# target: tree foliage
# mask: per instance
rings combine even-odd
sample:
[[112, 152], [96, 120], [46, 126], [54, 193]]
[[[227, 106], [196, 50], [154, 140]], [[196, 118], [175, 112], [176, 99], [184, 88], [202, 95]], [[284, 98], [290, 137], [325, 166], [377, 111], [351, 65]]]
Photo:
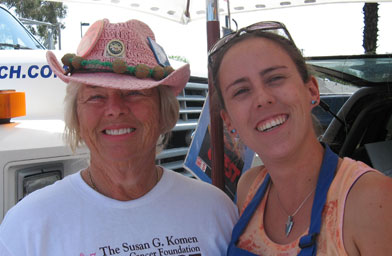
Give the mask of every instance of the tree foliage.
[[0, 2], [9, 8], [14, 10], [15, 14], [20, 18], [22, 18], [40, 21], [53, 24], [57, 26], [39, 25], [26, 25], [32, 33], [34, 35], [47, 47], [49, 46], [49, 38], [50, 34], [55, 45], [57, 43], [57, 39], [59, 35], [59, 28], [63, 29], [65, 26], [58, 21], [65, 17], [67, 13], [67, 8], [62, 3], [37, 0], [0, 0]]

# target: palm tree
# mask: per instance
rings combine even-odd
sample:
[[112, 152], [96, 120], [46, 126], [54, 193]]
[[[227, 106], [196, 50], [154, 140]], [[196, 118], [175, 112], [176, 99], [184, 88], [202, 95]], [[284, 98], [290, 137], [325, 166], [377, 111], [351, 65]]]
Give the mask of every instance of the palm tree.
[[378, 3], [365, 3], [363, 8], [364, 18], [364, 24], [363, 41], [363, 45], [365, 52], [365, 54], [376, 54], [377, 43], [378, 31], [378, 17], [379, 19], [378, 12]]

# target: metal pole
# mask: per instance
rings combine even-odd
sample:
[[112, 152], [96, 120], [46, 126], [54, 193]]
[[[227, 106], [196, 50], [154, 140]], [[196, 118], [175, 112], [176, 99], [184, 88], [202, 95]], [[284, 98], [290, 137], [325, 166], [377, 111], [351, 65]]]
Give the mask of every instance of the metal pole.
[[83, 37], [82, 28], [84, 26], [89, 26], [90, 24], [91, 23], [81, 22], [80, 23], [81, 37], [82, 38]]
[[228, 22], [227, 26], [231, 31], [231, 20], [230, 5], [230, 0], [227, 0], [227, 10], [228, 16], [227, 14], [228, 18]]
[[53, 28], [50, 28], [48, 31], [48, 47], [51, 51], [52, 50], [54, 49], [53, 34]]
[[[219, 108], [213, 84], [212, 72], [209, 69], [208, 74], [209, 102], [210, 102], [210, 119], [211, 129], [210, 129], [212, 157], [212, 171], [211, 173], [212, 183], [219, 188], [223, 190], [225, 186], [224, 175], [224, 165], [223, 158], [224, 160], [223, 133], [223, 124], [219, 112]], [[218, 0], [206, 0], [207, 16], [206, 14], [207, 22], [207, 40], [208, 48], [209, 50], [220, 37], [220, 29], [218, 11]]]
[[61, 25], [59, 22], [57, 27], [58, 31], [58, 38], [59, 50], [61, 50]]

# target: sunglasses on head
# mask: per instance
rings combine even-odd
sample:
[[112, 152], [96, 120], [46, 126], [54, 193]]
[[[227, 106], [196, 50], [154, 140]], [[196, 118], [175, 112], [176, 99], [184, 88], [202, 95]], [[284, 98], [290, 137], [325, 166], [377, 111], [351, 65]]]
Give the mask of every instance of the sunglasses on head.
[[209, 51], [208, 54], [210, 64], [212, 61], [212, 57], [224, 46], [232, 40], [237, 37], [250, 33], [258, 31], [267, 32], [273, 33], [281, 36], [289, 40], [293, 43], [294, 42], [289, 32], [283, 23], [278, 22], [274, 21], [262, 21], [264, 22], [259, 22], [240, 29], [225, 36], [217, 41]]

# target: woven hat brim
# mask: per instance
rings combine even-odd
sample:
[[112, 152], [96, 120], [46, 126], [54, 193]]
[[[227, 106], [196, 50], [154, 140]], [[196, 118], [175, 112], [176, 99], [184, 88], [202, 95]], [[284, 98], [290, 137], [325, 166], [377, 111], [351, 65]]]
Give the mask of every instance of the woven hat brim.
[[141, 79], [137, 78], [137, 77], [125, 74], [109, 73], [105, 72], [83, 73], [75, 73], [71, 76], [64, 75], [65, 71], [52, 51], [48, 51], [46, 55], [47, 61], [53, 71], [60, 79], [66, 83], [68, 83], [72, 81], [88, 85], [127, 90], [138, 90], [152, 88], [161, 85], [166, 85], [171, 88], [176, 96], [182, 91], [189, 79], [190, 75], [190, 69], [189, 64], [184, 65], [174, 71], [168, 76], [161, 80], [157, 81], [151, 78]]

